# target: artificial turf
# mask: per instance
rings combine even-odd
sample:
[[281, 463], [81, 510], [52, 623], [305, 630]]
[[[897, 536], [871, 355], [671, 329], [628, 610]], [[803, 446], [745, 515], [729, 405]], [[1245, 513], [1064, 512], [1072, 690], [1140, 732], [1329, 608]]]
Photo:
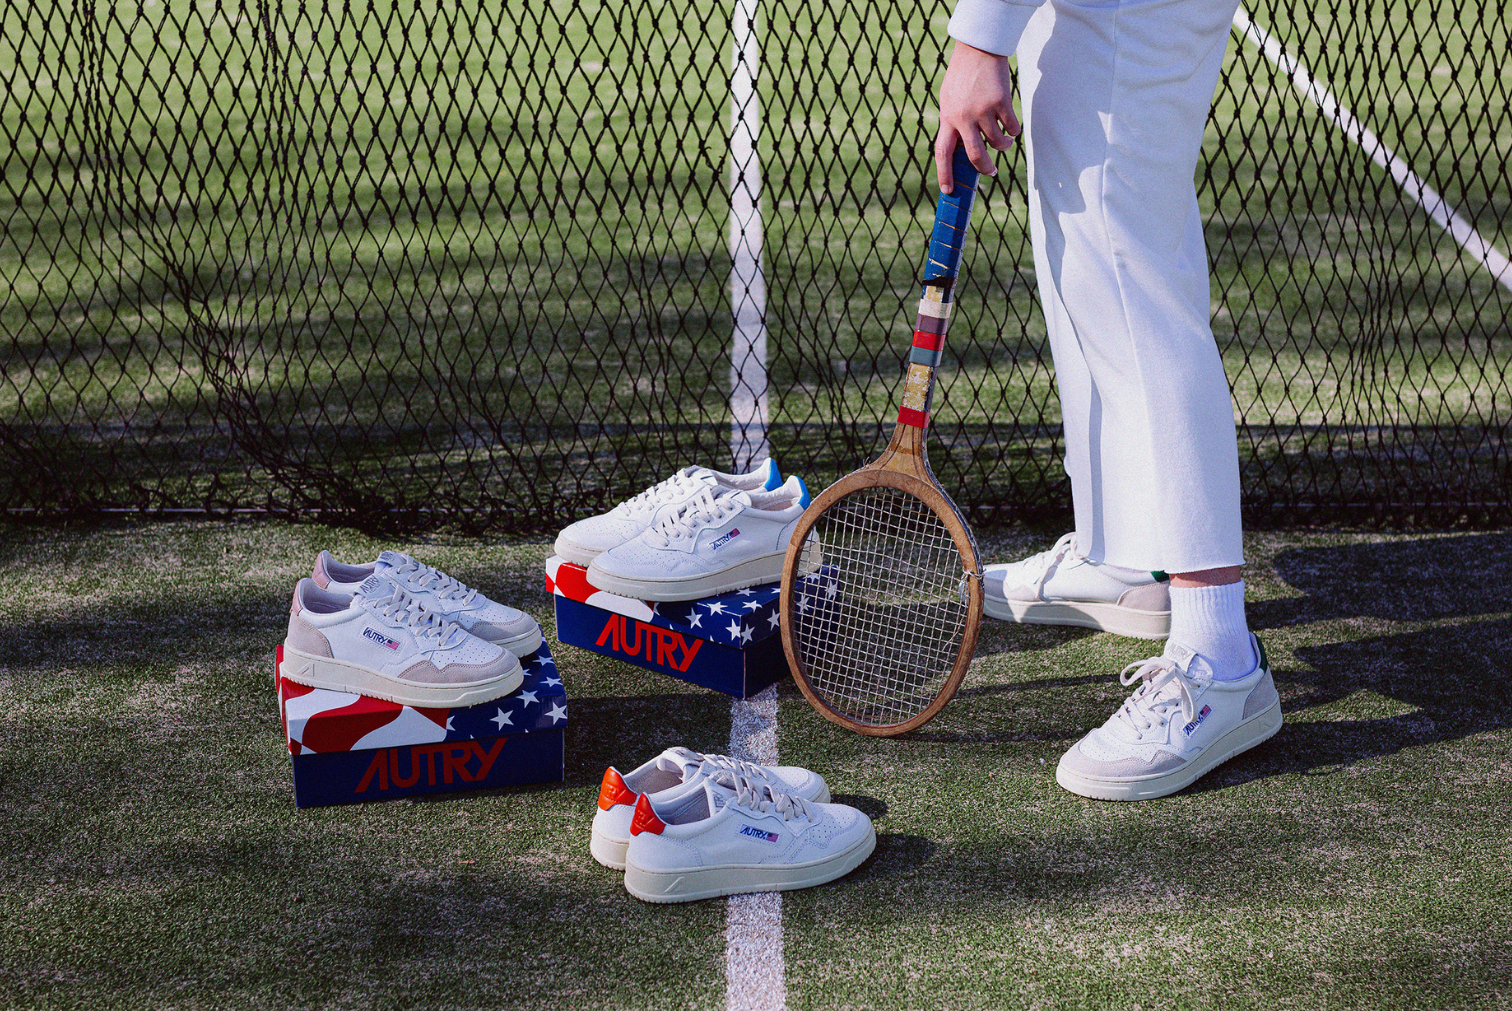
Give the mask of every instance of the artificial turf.
[[[1249, 535], [1249, 617], [1270, 651], [1288, 723], [1277, 737], [1168, 800], [1129, 805], [1082, 801], [1053, 784], [1057, 756], [1122, 699], [1117, 669], [1154, 651], [1148, 643], [1071, 629], [988, 624], [963, 691], [935, 722], [898, 741], [852, 736], [816, 716], [788, 683], [780, 689], [780, 758], [824, 773], [836, 795], [876, 819], [877, 855], [841, 882], [783, 897], [787, 1000], [790, 1007], [1049, 1008], [1486, 1008], [1512, 1005], [1511, 787], [1512, 637], [1512, 533], [1399, 534], [1299, 531]], [[724, 1008], [724, 902], [653, 907], [636, 901], [586, 851], [597, 781], [605, 764], [634, 765], [672, 743], [720, 752], [730, 743], [729, 699], [566, 646], [554, 647], [570, 698], [565, 783], [377, 804], [296, 810], [272, 688], [271, 649], [282, 638], [289, 592], [323, 546], [351, 560], [397, 545], [538, 616], [553, 633], [541, 569], [548, 543], [444, 539], [393, 545], [342, 529], [263, 520], [0, 526], [0, 626], [0, 1004], [30, 1008]], [[982, 538], [989, 561], [1047, 546], [1056, 531], [1019, 529]]]

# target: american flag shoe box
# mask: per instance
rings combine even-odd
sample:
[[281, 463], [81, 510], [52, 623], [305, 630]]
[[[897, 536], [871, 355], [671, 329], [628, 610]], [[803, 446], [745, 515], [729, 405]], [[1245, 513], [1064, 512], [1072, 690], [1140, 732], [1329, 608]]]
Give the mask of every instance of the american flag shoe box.
[[553, 594], [559, 641], [740, 698], [748, 698], [789, 674], [779, 631], [779, 584], [773, 583], [697, 600], [671, 603], [642, 601], [601, 591], [588, 583], [584, 567], [552, 555], [546, 562], [547, 587]]
[[[350, 693], [312, 688], [275, 676], [285, 736], [292, 760], [297, 806], [304, 807], [564, 780], [567, 698], [548, 646], [543, 645], [522, 663], [525, 679], [516, 694], [478, 705], [446, 709], [413, 707]], [[282, 666], [282, 644], [277, 647], [277, 663]]]

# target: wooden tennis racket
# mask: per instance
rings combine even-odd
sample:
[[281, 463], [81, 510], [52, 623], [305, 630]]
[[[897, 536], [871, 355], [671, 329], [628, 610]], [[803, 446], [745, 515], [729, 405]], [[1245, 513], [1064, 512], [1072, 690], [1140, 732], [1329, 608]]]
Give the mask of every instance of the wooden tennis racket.
[[781, 586], [780, 615], [782, 641], [791, 670], [805, 697], [828, 719], [863, 734], [889, 736], [907, 732], [929, 721], [954, 696], [972, 657], [984, 607], [980, 559], [972, 532], [929, 468], [926, 445], [931, 395], [951, 316], [954, 289], [979, 175], [960, 147], [954, 155], [954, 188], [939, 198], [898, 421], [887, 449], [875, 462], [844, 477], [815, 498], [801, 518], [787, 549]]

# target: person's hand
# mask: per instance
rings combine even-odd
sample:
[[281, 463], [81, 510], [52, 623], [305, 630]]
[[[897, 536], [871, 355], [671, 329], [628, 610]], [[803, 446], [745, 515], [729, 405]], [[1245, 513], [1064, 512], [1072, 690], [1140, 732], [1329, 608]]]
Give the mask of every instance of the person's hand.
[[983, 51], [957, 41], [940, 87], [940, 123], [934, 149], [938, 181], [942, 192], [950, 193], [953, 187], [952, 158], [958, 142], [963, 143], [969, 160], [983, 174], [996, 176], [997, 170], [988, 148], [1006, 152], [1022, 129], [1012, 107], [1012, 88], [1008, 58]]

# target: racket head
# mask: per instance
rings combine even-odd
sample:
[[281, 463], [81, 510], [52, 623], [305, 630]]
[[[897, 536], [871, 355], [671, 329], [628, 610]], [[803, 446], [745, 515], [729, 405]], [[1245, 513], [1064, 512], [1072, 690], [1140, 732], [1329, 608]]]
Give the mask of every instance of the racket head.
[[972, 659], [983, 610], [981, 564], [973, 535], [950, 499], [926, 468], [889, 469], [886, 458], [833, 484], [813, 501], [796, 528], [785, 558], [780, 599], [780, 629], [784, 651], [798, 687], [822, 716], [848, 729], [871, 736], [897, 736], [930, 721], [954, 696]]

